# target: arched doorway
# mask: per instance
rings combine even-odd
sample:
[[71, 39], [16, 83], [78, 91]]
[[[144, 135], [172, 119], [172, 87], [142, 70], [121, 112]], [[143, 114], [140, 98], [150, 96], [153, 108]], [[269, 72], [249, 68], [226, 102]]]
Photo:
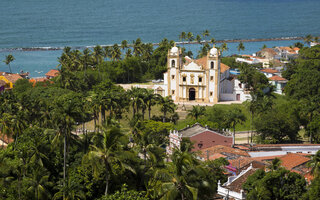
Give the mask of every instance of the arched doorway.
[[189, 91], [189, 100], [192, 101], [190, 100], [195, 100], [195, 96], [197, 95], [195, 95], [196, 93], [196, 92], [194, 88], [190, 88]]

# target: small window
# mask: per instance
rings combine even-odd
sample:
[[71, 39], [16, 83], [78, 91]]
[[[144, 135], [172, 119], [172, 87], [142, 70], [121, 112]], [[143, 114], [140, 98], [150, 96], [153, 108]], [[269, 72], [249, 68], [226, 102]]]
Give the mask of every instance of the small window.
[[199, 82], [202, 82], [202, 77], [199, 77]]
[[175, 75], [172, 75], [172, 79], [175, 79]]
[[210, 92], [210, 96], [213, 96], [213, 92]]
[[175, 60], [172, 60], [171, 63], [171, 67], [174, 68], [175, 66]]
[[212, 60], [211, 65], [211, 69], [215, 68], [214, 67], [214, 62]]
[[186, 82], [186, 77], [183, 77], [183, 82]]
[[175, 93], [175, 90], [172, 90], [172, 95], [176, 94]]
[[213, 76], [210, 76], [210, 80], [213, 81]]

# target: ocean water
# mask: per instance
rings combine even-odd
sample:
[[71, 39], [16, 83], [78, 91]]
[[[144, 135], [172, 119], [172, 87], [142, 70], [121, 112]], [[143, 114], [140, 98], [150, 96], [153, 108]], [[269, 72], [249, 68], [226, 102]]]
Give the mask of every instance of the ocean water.
[[[178, 36], [182, 31], [200, 34], [206, 29], [210, 30], [211, 36], [217, 40], [228, 39], [266, 38], [313, 35], [320, 35], [320, 11], [320, 0], [180, 0], [96, 0], [92, 1], [86, 0], [1, 0], [0, 7], [0, 60], [3, 60], [5, 55], [12, 53], [17, 59], [11, 64], [14, 72], [22, 70], [31, 72], [31, 76], [42, 76], [48, 69], [55, 68], [58, 63], [57, 58], [62, 51], [10, 51], [9, 48], [34, 47], [62, 47], [67, 46], [78, 47], [119, 43], [123, 40], [132, 41], [139, 37], [145, 42], [158, 42], [165, 38], [172, 40], [178, 40]], [[252, 53], [258, 50], [265, 43], [269, 46], [267, 42], [256, 42], [245, 44], [247, 50], [242, 53]], [[275, 41], [270, 43], [270, 46], [281, 46], [294, 43], [296, 41]], [[230, 50], [226, 54], [233, 54], [233, 43], [229, 43]], [[0, 71], [7, 68], [1, 61]]]

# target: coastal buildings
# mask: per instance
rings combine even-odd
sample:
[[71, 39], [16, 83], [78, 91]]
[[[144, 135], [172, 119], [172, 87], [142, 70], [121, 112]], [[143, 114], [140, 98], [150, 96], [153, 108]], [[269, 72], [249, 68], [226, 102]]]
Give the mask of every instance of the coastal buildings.
[[60, 74], [59, 70], [53, 69], [50, 70], [50, 71], [45, 74], [45, 76], [48, 78], [46, 79], [51, 79], [59, 75]]
[[0, 74], [0, 91], [6, 90], [7, 89], [11, 89], [13, 88], [16, 81], [20, 79], [23, 79], [23, 77], [22, 77], [18, 74], [8, 73], [4, 72], [0, 72], [1, 76]]

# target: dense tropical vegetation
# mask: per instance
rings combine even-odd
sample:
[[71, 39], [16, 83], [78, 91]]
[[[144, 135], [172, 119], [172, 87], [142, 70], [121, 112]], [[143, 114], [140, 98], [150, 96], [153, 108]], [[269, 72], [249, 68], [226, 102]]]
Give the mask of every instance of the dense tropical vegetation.
[[[102, 47], [98, 46], [92, 49], [76, 50], [66, 47], [59, 59], [59, 76], [48, 81], [33, 84], [26, 80], [17, 81], [13, 90], [0, 93], [0, 124], [1, 136], [12, 141], [8, 146], [0, 150], [0, 199], [176, 199], [212, 199], [216, 193], [218, 180], [225, 181], [223, 166], [229, 164], [223, 159], [203, 162], [197, 159], [197, 154], [191, 151], [190, 140], [183, 143], [181, 150], [176, 149], [170, 157], [165, 152], [169, 130], [179, 126], [197, 122], [219, 130], [235, 130], [242, 124], [249, 130], [256, 130], [258, 134], [250, 139], [261, 143], [300, 142], [299, 131], [302, 126], [313, 142], [319, 142], [319, 105], [318, 96], [320, 47], [302, 49], [300, 58], [291, 65], [284, 74], [290, 80], [286, 91], [287, 97], [278, 97], [273, 94], [273, 88], [265, 77], [254, 67], [246, 65], [239, 66], [241, 73], [239, 78], [245, 85], [253, 100], [242, 105], [203, 107], [195, 106], [190, 110], [186, 121], [178, 121], [176, 106], [169, 97], [162, 97], [147, 89], [133, 88], [126, 91], [116, 83], [144, 82], [153, 79], [159, 79], [166, 70], [167, 52], [175, 43], [164, 38], [155, 50], [153, 44], [145, 44], [139, 38], [131, 44], [124, 40], [120, 45]], [[315, 179], [307, 192], [300, 177], [282, 169], [269, 173], [261, 173], [257, 178], [257, 184], [249, 184], [247, 190], [254, 199], [263, 188], [264, 195], [272, 195], [276, 198], [295, 199], [291, 191], [277, 193], [265, 183], [271, 180], [276, 181], [285, 175], [287, 184], [295, 183], [293, 189], [304, 195], [306, 199], [312, 199], [311, 191], [319, 188], [319, 180]], [[205, 55], [209, 48], [209, 43], [206, 39], [211, 34], [205, 30], [201, 36], [190, 33], [180, 33], [181, 41], [191, 41], [195, 39], [203, 45], [198, 56]], [[314, 171], [319, 173], [319, 160], [314, 159]], [[219, 50], [227, 50], [227, 46], [222, 43]], [[6, 62], [8, 66], [14, 59], [8, 57]], [[190, 52], [183, 50], [183, 54], [191, 56]], [[209, 42], [216, 43], [213, 37]], [[93, 123], [92, 129], [86, 128]]]

